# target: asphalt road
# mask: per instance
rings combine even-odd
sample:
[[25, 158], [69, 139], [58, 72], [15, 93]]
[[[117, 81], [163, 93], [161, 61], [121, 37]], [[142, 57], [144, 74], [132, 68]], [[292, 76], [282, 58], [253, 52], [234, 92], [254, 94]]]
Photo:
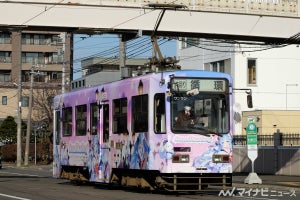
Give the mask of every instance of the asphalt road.
[[65, 180], [52, 178], [52, 165], [35, 166], [16, 168], [15, 165], [4, 165], [0, 171], [0, 200], [12, 200], [16, 199], [21, 200], [76, 200], [88, 199], [125, 200], [154, 200], [158, 199], [167, 200], [179, 200], [204, 199], [211, 200], [215, 199], [234, 198], [237, 200], [244, 199], [276, 200], [287, 199], [296, 200], [300, 199], [300, 177], [290, 176], [258, 175], [262, 180], [262, 184], [244, 184], [244, 181], [248, 174], [235, 174], [233, 178], [234, 183], [232, 188], [228, 190], [208, 193], [184, 194], [179, 194], [157, 193], [121, 188], [111, 188], [101, 185], [77, 185]]

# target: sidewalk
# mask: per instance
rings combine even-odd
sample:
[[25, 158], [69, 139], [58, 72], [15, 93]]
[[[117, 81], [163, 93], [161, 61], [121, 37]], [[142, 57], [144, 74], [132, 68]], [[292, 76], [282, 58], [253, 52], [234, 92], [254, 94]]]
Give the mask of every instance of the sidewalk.
[[258, 177], [262, 180], [262, 184], [245, 184], [244, 181], [247, 178], [248, 174], [244, 173], [242, 174], [233, 174], [233, 186], [237, 187], [241, 187], [250, 188], [248, 187], [255, 188], [264, 188], [275, 189], [286, 190], [290, 190], [292, 189], [296, 191], [300, 191], [300, 177], [298, 176], [290, 176], [276, 175], [272, 175], [258, 174]]

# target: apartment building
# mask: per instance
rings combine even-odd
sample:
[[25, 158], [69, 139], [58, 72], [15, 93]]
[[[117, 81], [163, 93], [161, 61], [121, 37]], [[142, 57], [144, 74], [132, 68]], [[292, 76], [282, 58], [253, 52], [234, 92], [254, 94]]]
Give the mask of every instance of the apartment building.
[[33, 74], [33, 82], [32, 86], [33, 92], [33, 100], [32, 121], [38, 121], [45, 120], [49, 117], [52, 99], [55, 94], [63, 92], [62, 90], [68, 91], [72, 75], [72, 55], [71, 48], [73, 44], [72, 35], [65, 33], [56, 32], [18, 31], [12, 31], [9, 30], [0, 32], [0, 112], [0, 123], [8, 116], [16, 117], [17, 113], [18, 102], [19, 65], [21, 58], [21, 74], [22, 84], [21, 89], [21, 113], [23, 122], [27, 120], [31, 82], [31, 74]]

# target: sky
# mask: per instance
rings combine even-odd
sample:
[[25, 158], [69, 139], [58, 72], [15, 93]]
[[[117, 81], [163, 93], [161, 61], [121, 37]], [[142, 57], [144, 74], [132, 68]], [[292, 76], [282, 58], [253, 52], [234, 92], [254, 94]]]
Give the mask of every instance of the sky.
[[[74, 71], [73, 80], [81, 77], [81, 61], [88, 58], [93, 57], [105, 57], [110, 58], [115, 57], [119, 57], [119, 44], [120, 40], [118, 36], [114, 34], [92, 35], [74, 35]], [[148, 36], [143, 36], [126, 42], [126, 57], [131, 58], [148, 58], [152, 57], [152, 47], [151, 38]], [[176, 39], [162, 38], [162, 37], [158, 39], [158, 43], [163, 57], [172, 57], [176, 56]]]

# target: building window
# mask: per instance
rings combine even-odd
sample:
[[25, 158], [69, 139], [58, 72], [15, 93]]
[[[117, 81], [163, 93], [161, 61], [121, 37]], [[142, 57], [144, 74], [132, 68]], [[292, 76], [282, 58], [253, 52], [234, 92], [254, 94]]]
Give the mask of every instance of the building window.
[[225, 70], [224, 60], [223, 60], [216, 62], [212, 62], [211, 65], [212, 69], [210, 70], [217, 72], [223, 72], [224, 74]]
[[10, 33], [1, 32], [0, 35], [0, 44], [11, 44], [11, 37]]
[[185, 37], [181, 39], [182, 43], [182, 49], [186, 48], [199, 46], [200, 42], [200, 39], [199, 38], [195, 38]]
[[223, 60], [219, 62], [219, 72], [223, 72], [224, 74], [225, 70], [225, 67], [224, 60]]
[[27, 33], [23, 33], [22, 36], [22, 44], [27, 45], [50, 45], [51, 43], [51, 41], [54, 36], [55, 35], [49, 34], [35, 34]]
[[122, 99], [117, 99], [113, 100], [113, 133], [128, 133], [127, 126], [127, 98], [120, 98]]
[[24, 107], [28, 107], [29, 105], [29, 97], [27, 96], [23, 96], [21, 102], [21, 106]]
[[5, 70], [0, 70], [0, 82], [7, 82], [11, 81], [11, 71]]
[[7, 105], [7, 96], [2, 96], [2, 105]]
[[218, 71], [218, 67], [217, 62], [213, 62], [215, 63], [212, 63], [212, 71], [217, 72]]
[[248, 74], [248, 84], [256, 84], [256, 59], [248, 59], [247, 64], [248, 68], [247, 66]]
[[22, 63], [39, 64], [45, 64], [45, 54], [40, 52], [22, 52]]
[[11, 63], [11, 52], [5, 51], [0, 51], [0, 63]]

